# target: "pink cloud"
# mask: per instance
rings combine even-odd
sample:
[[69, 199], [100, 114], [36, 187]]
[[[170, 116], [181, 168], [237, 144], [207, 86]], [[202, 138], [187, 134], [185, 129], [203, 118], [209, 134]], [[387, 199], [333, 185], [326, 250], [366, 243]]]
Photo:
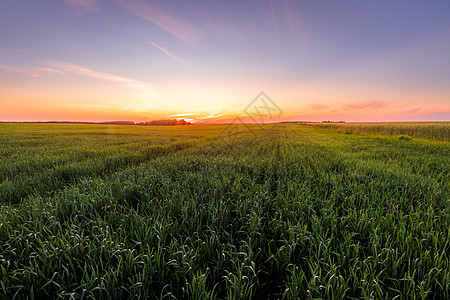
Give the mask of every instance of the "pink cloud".
[[412, 109], [404, 110], [402, 113], [405, 115], [411, 116], [422, 115], [426, 115], [442, 113], [448, 113], [449, 111], [448, 109], [431, 107], [428, 108], [424, 107], [417, 107]]
[[191, 64], [186, 60], [177, 56], [165, 48], [153, 42], [149, 41], [148, 42], [148, 43], [156, 48], [172, 59], [183, 65]]
[[313, 110], [325, 110], [329, 108], [329, 106], [328, 105], [316, 104], [310, 104], [309, 107]]
[[191, 44], [197, 40], [199, 36], [199, 32], [190, 24], [181, 20], [177, 19], [165, 12], [146, 2], [141, 0], [116, 0], [118, 4], [130, 12], [138, 16], [155, 24], [168, 32], [177, 38]]
[[230, 19], [229, 22], [222, 20], [222, 21], [215, 18], [211, 17], [211, 15], [205, 11], [199, 11], [200, 18], [204, 23], [204, 28], [212, 35], [228, 41], [242, 41], [243, 37], [241, 32], [233, 23]]
[[369, 102], [360, 102], [362, 103], [344, 105], [342, 108], [344, 109], [342, 110], [351, 110], [370, 109], [380, 109], [385, 107], [389, 105], [387, 104], [389, 103], [377, 101], [371, 101]]
[[289, 29], [291, 34], [296, 35], [298, 36], [301, 25], [299, 13], [296, 9], [291, 6], [290, 1], [291, 0], [283, 0], [281, 4], [283, 9], [284, 19]]
[[273, 27], [274, 27], [277, 32], [278, 30], [278, 26], [277, 19], [273, 4], [273, 0], [269, 0], [269, 4], [271, 19], [271, 23]]
[[80, 8], [85, 9], [89, 11], [94, 11], [99, 9], [100, 7], [98, 4], [98, 0], [64, 0], [65, 3], [69, 6], [76, 8]]
[[38, 70], [42, 72], [51, 73], [62, 74], [66, 74], [62, 71], [51, 68], [45, 67], [39, 67]]
[[423, 108], [413, 108], [415, 109], [406, 110], [405, 113], [422, 113], [424, 111]]

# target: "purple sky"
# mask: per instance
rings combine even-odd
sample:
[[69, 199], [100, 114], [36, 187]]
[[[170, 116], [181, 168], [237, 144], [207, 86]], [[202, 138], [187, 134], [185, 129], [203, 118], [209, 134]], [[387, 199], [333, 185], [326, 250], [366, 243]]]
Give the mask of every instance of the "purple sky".
[[283, 110], [283, 119], [319, 120], [333, 118], [359, 121], [450, 120], [450, 1], [385, 0], [379, 1], [344, 0], [340, 1], [213, 1], [81, 0], [1, 0], [0, 8], [0, 120], [96, 120], [119, 119], [145, 120], [182, 115], [193, 121], [220, 121], [238, 115], [261, 91], [265, 91]]

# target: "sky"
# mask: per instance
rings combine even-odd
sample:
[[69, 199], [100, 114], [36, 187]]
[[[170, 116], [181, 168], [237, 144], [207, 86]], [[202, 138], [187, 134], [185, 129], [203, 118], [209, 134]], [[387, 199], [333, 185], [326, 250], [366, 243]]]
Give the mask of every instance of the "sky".
[[258, 115], [262, 121], [302, 120], [307, 121], [337, 120], [354, 121], [450, 121], [450, 0], [379, 0], [375, 1], [353, 0], [248, 0], [244, 1], [192, 0], [177, 1], [159, 0], [1, 0], [0, 5], [0, 121], [86, 121], [183, 119], [197, 123], [229, 122], [237, 117], [247, 121]]

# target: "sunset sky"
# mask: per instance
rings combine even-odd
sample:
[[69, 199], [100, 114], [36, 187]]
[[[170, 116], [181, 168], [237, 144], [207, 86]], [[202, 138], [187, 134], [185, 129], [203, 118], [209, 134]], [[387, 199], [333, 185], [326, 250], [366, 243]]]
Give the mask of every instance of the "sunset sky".
[[102, 0], [1, 0], [0, 5], [0, 121], [41, 121], [52, 120], [85, 121], [125, 120], [144, 121], [155, 119], [180, 118], [196, 122], [226, 122], [237, 116], [245, 116], [245, 109], [263, 90], [283, 112], [275, 120], [300, 120], [393, 121], [450, 120], [450, 0], [381, 0], [373, 1], [351, 0], [268, 0], [228, 1], [206, 0], [202, 1]]

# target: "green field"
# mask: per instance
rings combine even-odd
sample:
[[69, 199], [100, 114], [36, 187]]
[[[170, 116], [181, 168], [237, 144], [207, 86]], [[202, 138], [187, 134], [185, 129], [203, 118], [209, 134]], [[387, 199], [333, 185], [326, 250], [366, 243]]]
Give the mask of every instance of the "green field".
[[387, 135], [396, 136], [401, 135], [418, 138], [430, 140], [443, 141], [450, 142], [450, 127], [448, 122], [400, 122], [386, 123], [372, 122], [370, 123], [330, 123], [308, 124], [310, 125], [330, 129], [335, 129], [339, 131], [348, 134], [356, 133], [360, 134]]
[[352, 299], [445, 299], [450, 297], [450, 160], [449, 123], [416, 125], [413, 131], [397, 131], [411, 125], [379, 124], [377, 129], [352, 129], [350, 124], [322, 128], [317, 125], [285, 124], [254, 126], [131, 126], [56, 124], [5, 124], [0, 124], [0, 299], [52, 299], [56, 298], [93, 299], [313, 299]]

